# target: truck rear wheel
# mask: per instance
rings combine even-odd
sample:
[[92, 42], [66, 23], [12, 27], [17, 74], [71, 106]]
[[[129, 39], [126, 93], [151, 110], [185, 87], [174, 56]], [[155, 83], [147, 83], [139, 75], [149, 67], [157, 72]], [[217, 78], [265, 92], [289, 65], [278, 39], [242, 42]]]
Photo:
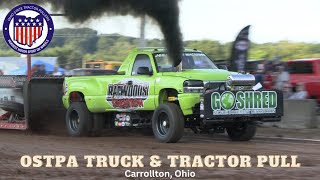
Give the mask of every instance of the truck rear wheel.
[[155, 138], [159, 140], [160, 142], [169, 143], [174, 143], [180, 140], [183, 135], [184, 131], [184, 118], [180, 109], [178, 105], [172, 103], [168, 103], [166, 104], [161, 104], [155, 111], [152, 118], [152, 127]]
[[228, 127], [226, 128], [229, 138], [234, 141], [248, 141], [253, 138], [256, 132], [256, 130], [257, 126], [255, 122], [248, 122], [246, 123], [238, 123], [230, 127]]
[[92, 116], [88, 109], [87, 108], [86, 104], [83, 102], [73, 102], [69, 107], [66, 114], [66, 124], [69, 135], [77, 137], [82, 136], [86, 136], [90, 135], [90, 131], [92, 127]]

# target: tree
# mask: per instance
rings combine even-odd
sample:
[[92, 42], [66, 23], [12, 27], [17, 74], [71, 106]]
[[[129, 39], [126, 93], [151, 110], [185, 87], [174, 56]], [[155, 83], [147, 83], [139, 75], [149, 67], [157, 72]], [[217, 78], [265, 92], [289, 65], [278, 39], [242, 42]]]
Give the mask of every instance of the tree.
[[[100, 59], [108, 61], [123, 61], [131, 50], [139, 46], [139, 39], [137, 38], [122, 36], [118, 34], [102, 35], [98, 35], [97, 31], [88, 28], [70, 29], [72, 28], [56, 29], [55, 32], [54, 37], [47, 48], [34, 56], [51, 56], [58, 57], [58, 62], [61, 67], [69, 63], [73, 67], [81, 67], [81, 62], [84, 60], [91, 60]], [[268, 43], [258, 44], [252, 42], [249, 52], [249, 59], [266, 59], [271, 60], [278, 55], [283, 60], [302, 58], [313, 58], [320, 57], [320, 44], [314, 43], [308, 43], [284, 41], [280, 41], [276, 43]], [[188, 48], [199, 49], [205, 53], [213, 60], [226, 60], [230, 58], [231, 52], [232, 42], [224, 43], [220, 43], [219, 41], [205, 40], [201, 40], [199, 41], [185, 41], [184, 46]], [[0, 38], [0, 56], [20, 56], [20, 54], [11, 49], [7, 44], [3, 38]], [[147, 45], [150, 47], [164, 47], [164, 41], [159, 39], [147, 40]]]

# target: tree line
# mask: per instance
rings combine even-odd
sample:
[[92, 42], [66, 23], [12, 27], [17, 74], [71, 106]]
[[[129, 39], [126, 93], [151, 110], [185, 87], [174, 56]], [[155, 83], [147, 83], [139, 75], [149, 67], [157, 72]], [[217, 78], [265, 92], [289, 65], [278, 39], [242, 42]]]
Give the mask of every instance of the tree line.
[[[68, 28], [55, 30], [54, 37], [47, 49], [33, 56], [49, 56], [58, 57], [58, 62], [60, 66], [64, 66], [68, 64], [74, 67], [81, 67], [82, 61], [100, 59], [108, 61], [123, 61], [127, 55], [131, 50], [139, 45], [139, 38], [128, 37], [117, 34], [100, 35], [94, 30], [87, 28], [74, 29]], [[299, 42], [282, 41], [275, 43], [267, 43], [259, 44], [252, 42], [249, 52], [249, 59], [265, 59], [272, 60], [277, 56], [284, 60], [304, 58], [313, 58], [320, 57], [320, 43], [309, 43]], [[224, 43], [212, 40], [200, 40], [196, 41], [184, 41], [184, 47], [198, 49], [204, 52], [213, 60], [225, 60], [229, 59], [231, 52], [232, 42]], [[0, 38], [0, 56], [21, 56], [7, 45], [3, 38]], [[153, 39], [151, 40], [147, 40], [147, 46], [152, 47], [163, 47], [165, 43], [160, 39]]]

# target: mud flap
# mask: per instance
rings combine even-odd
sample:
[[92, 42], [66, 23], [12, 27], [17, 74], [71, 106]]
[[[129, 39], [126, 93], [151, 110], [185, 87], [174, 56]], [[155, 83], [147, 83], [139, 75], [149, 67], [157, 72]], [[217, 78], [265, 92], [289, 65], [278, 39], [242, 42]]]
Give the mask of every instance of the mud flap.
[[53, 134], [65, 134], [67, 133], [64, 121], [66, 112], [65, 108], [63, 107], [62, 98], [63, 93], [62, 90], [63, 82], [64, 78], [40, 78], [38, 79], [33, 79], [29, 82], [26, 82], [23, 89], [24, 101], [24, 110], [26, 119], [30, 130]]

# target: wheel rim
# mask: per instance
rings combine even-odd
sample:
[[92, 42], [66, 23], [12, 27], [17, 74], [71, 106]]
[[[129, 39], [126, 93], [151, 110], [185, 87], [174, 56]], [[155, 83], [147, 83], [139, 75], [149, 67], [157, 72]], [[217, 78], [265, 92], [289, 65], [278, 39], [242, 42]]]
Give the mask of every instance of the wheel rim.
[[69, 124], [70, 122], [70, 127], [73, 131], [77, 131], [79, 128], [80, 122], [80, 118], [77, 111], [75, 110], [73, 110], [70, 115], [70, 119]]
[[169, 132], [170, 127], [170, 123], [169, 118], [167, 114], [168, 113], [162, 112], [161, 112], [158, 117], [157, 120], [157, 130], [159, 134], [159, 135], [164, 136]]

